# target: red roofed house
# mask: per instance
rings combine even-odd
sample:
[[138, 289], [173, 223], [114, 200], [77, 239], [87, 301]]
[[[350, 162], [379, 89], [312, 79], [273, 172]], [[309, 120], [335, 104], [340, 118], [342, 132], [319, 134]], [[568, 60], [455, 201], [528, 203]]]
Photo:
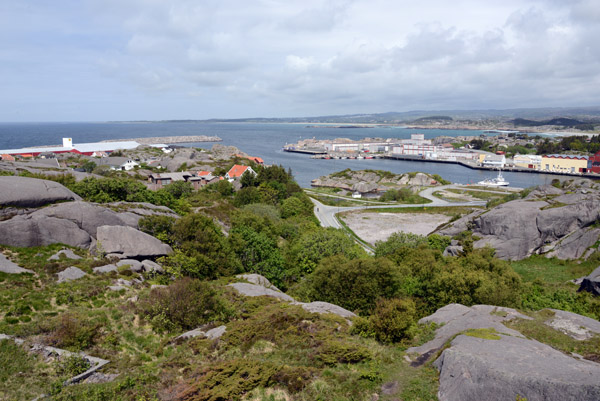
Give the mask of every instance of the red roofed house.
[[6, 154], [2, 154], [1, 156], [0, 154], [0, 159], [6, 161], [15, 161], [15, 159], [12, 155]]
[[230, 182], [237, 178], [240, 178], [244, 173], [248, 172], [254, 175], [256, 174], [252, 168], [248, 166], [238, 165], [234, 165], [226, 174], [225, 176]]

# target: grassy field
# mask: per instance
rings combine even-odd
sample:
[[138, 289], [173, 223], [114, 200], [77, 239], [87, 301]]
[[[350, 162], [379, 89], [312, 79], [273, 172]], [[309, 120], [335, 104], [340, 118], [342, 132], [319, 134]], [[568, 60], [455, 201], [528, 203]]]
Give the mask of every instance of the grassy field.
[[539, 255], [534, 255], [530, 257], [519, 261], [511, 262], [513, 269], [520, 274], [524, 281], [532, 282], [536, 280], [540, 280], [549, 284], [563, 284], [570, 280], [587, 275], [597, 266], [597, 262], [593, 259], [580, 263], [573, 261], [567, 261], [554, 258], [549, 258]]

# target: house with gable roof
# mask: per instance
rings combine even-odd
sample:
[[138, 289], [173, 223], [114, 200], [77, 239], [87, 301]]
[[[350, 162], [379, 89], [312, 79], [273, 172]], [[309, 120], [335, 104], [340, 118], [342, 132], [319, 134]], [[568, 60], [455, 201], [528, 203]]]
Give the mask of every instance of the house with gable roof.
[[225, 178], [227, 179], [231, 182], [239, 178], [246, 173], [250, 173], [251, 174], [256, 175], [256, 173], [252, 168], [248, 166], [239, 165], [235, 165], [226, 173]]

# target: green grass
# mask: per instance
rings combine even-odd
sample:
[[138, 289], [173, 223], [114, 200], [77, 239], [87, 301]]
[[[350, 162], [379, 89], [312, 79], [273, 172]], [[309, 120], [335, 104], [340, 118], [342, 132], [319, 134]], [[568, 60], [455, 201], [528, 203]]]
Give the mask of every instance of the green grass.
[[567, 261], [554, 258], [549, 258], [539, 255], [534, 255], [525, 259], [510, 262], [514, 270], [527, 282], [532, 282], [539, 279], [545, 283], [554, 284], [564, 284], [569, 280], [587, 275], [597, 266], [593, 261], [578, 263], [574, 261]]
[[0, 340], [0, 399], [5, 400], [30, 400], [42, 394], [49, 393], [52, 383], [58, 379], [59, 377], [51, 363], [46, 363], [40, 355], [27, 352], [22, 346], [18, 345], [13, 340]]
[[505, 194], [501, 194], [489, 192], [475, 190], [465, 189], [458, 189], [450, 188], [445, 190], [446, 191], [458, 194], [468, 195], [482, 200], [486, 200], [498, 198], [505, 196]]
[[454, 216], [458, 214], [466, 214], [478, 209], [483, 209], [476, 207], [451, 206], [435, 207], [429, 207], [425, 205], [422, 207], [395, 207], [383, 208], [369, 209], [369, 212], [382, 213], [419, 213], [440, 214], [444, 214], [450, 216]]

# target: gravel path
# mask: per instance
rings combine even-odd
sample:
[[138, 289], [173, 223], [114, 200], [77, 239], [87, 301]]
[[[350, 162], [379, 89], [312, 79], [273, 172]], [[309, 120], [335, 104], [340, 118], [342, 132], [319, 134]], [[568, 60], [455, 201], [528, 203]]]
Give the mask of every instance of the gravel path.
[[364, 212], [360, 211], [342, 215], [344, 221], [353, 232], [366, 242], [373, 244], [377, 241], [385, 241], [392, 234], [399, 231], [404, 232], [422, 235], [428, 235], [440, 225], [449, 221], [452, 217], [441, 214], [415, 213], [382, 213]]

